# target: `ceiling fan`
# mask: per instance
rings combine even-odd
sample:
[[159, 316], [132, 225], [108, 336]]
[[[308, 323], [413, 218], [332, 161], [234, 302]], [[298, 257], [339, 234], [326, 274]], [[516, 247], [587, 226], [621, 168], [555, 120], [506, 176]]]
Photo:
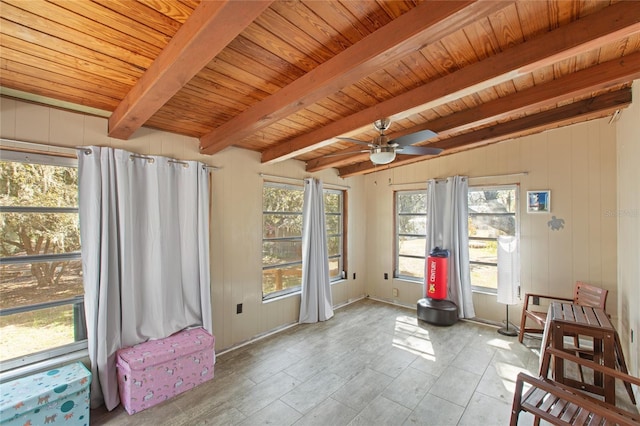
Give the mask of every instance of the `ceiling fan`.
[[[443, 151], [443, 149], [430, 147], [412, 146], [415, 143], [427, 140], [437, 135], [436, 133], [430, 130], [423, 130], [396, 138], [390, 140], [384, 133], [390, 126], [391, 122], [390, 118], [383, 118], [373, 123], [374, 128], [379, 131], [380, 135], [374, 138], [372, 142], [367, 142], [351, 138], [343, 137], [338, 137], [337, 139], [368, 146], [370, 150], [364, 150], [359, 152], [369, 152], [371, 162], [377, 165], [382, 165], [390, 163], [395, 159], [397, 153], [412, 155], [436, 155]], [[336, 155], [342, 154], [332, 154]]]

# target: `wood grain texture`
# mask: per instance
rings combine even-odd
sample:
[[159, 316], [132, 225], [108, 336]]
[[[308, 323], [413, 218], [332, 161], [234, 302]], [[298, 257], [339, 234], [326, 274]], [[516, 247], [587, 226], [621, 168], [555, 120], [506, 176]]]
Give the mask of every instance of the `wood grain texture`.
[[[212, 42], [199, 45], [207, 53], [190, 59], [177, 59], [191, 49], [175, 48], [182, 29], [199, 16], [199, 9], [225, 3], [193, 0], [162, 0], [128, 1], [3, 0], [0, 9], [0, 86], [10, 89], [112, 112], [111, 135], [125, 137], [142, 125], [199, 138], [206, 152], [212, 153], [232, 145], [260, 152], [265, 163], [294, 158], [319, 167], [341, 167], [350, 162], [368, 162], [366, 156], [324, 159], [324, 155], [340, 152], [353, 145], [334, 139], [341, 135], [368, 141], [377, 135], [370, 123], [384, 116], [393, 117], [392, 132], [400, 133], [477, 108], [600, 65], [628, 57], [640, 51], [640, 10], [634, 2], [598, 1], [414, 1], [281, 1], [269, 3], [234, 30], [230, 30], [257, 2], [229, 2], [238, 5], [212, 32]], [[463, 130], [472, 133], [489, 126], [537, 113], [540, 107], [532, 103]], [[572, 97], [567, 93], [552, 109], [599, 95], [595, 92]], [[441, 140], [459, 135], [460, 129], [441, 129]], [[196, 32], [191, 32], [182, 46], [197, 45]], [[164, 70], [173, 76], [163, 81]]]

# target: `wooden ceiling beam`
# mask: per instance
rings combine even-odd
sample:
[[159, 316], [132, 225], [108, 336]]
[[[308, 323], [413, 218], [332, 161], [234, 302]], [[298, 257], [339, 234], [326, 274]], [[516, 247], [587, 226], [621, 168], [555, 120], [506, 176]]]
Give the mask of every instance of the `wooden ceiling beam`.
[[505, 82], [538, 68], [550, 65], [586, 49], [592, 49], [623, 37], [640, 32], [640, 10], [634, 2], [620, 2], [595, 13], [478, 62], [391, 99], [329, 124], [319, 129], [292, 139], [266, 150], [262, 154], [262, 163], [274, 162], [294, 157], [302, 153], [327, 144], [334, 137], [369, 125], [374, 121], [382, 117], [391, 117], [396, 120], [468, 95], [478, 90]]
[[[535, 133], [569, 124], [576, 121], [583, 121], [589, 118], [597, 118], [629, 106], [632, 101], [631, 88], [625, 88], [614, 92], [611, 92], [525, 117], [456, 136], [429, 146], [444, 148], [446, 153], [452, 153], [461, 148], [467, 149]], [[375, 172], [431, 159], [437, 157], [398, 155], [397, 159], [392, 163], [382, 166], [376, 166], [369, 162], [364, 162], [338, 169], [339, 176], [343, 178]]]
[[[439, 137], [445, 137], [451, 134], [456, 134], [474, 127], [478, 127], [516, 115], [575, 98], [609, 87], [631, 81], [640, 77], [640, 52], [624, 57], [591, 67], [541, 85], [494, 100], [473, 108], [456, 113], [388, 135], [392, 139], [408, 134], [428, 129], [437, 132]], [[359, 147], [351, 147], [336, 154], [345, 154], [328, 157], [323, 157], [309, 161], [306, 168], [306, 172], [314, 172], [348, 162], [362, 161], [363, 156], [355, 154]], [[428, 145], [443, 148], [439, 142]], [[346, 157], [352, 153], [352, 157]]]
[[200, 152], [206, 154], [214, 154], [261, 129], [311, 105], [316, 102], [356, 82], [378, 70], [462, 28], [507, 6], [509, 3], [465, 0], [464, 1], [426, 2], [419, 5], [335, 56], [272, 95], [251, 107], [233, 119], [200, 138]]
[[115, 109], [108, 122], [110, 137], [127, 139], [152, 116], [218, 54], [265, 10], [273, 2], [264, 0], [245, 2], [227, 0], [223, 1], [205, 1], [201, 2], [167, 45]]

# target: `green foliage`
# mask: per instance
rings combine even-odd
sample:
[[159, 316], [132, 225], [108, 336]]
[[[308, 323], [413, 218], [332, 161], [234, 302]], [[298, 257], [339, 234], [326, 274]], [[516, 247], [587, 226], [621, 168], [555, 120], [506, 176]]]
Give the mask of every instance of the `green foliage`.
[[[77, 183], [77, 168], [0, 161], [0, 205], [5, 206], [46, 207], [76, 207], [78, 198]], [[4, 257], [72, 252], [80, 250], [80, 239], [77, 213], [2, 213], [0, 219], [0, 254]], [[58, 281], [64, 272], [67, 262], [42, 262], [32, 264], [32, 273], [41, 285], [49, 285]]]

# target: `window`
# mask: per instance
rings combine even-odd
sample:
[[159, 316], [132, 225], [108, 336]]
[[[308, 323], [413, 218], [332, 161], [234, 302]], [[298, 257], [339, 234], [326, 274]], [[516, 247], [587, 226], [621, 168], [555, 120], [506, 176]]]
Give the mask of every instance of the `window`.
[[469, 253], [472, 289], [493, 292], [497, 291], [497, 238], [502, 235], [519, 236], [517, 219], [518, 205], [517, 186], [494, 186], [490, 187], [470, 187], [468, 191], [469, 222]]
[[426, 245], [426, 221], [427, 217], [426, 190], [420, 191], [395, 191], [396, 231], [395, 241], [396, 245], [396, 258], [395, 277], [412, 280], [423, 281], [424, 277]]
[[[302, 276], [302, 222], [304, 191], [302, 187], [266, 182], [263, 187], [263, 240], [262, 261], [263, 265], [262, 282], [262, 291], [264, 300], [300, 291]], [[343, 278], [344, 262], [344, 192], [339, 190], [324, 189], [325, 216], [328, 248], [330, 277], [332, 282]]]
[[87, 347], [83, 300], [83, 287], [78, 212], [77, 163], [75, 159], [3, 151], [0, 163], [0, 357], [2, 371]]

